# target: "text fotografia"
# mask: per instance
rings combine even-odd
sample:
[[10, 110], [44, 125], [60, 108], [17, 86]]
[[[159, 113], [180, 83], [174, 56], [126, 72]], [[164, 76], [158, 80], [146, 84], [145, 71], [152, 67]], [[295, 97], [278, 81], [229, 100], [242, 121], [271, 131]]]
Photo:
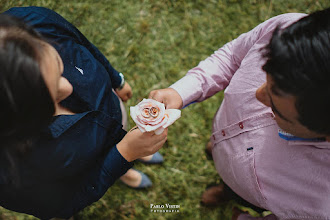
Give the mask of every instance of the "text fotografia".
[[168, 213], [179, 212], [180, 206], [181, 205], [174, 205], [168, 204], [162, 205], [150, 204], [150, 206], [151, 212], [162, 213]]

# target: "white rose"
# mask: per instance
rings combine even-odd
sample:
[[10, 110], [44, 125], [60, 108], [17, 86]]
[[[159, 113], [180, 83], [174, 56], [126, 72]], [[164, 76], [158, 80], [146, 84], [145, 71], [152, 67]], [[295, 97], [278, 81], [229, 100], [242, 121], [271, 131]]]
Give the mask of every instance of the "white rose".
[[181, 115], [181, 111], [177, 109], [166, 109], [164, 104], [152, 99], [144, 99], [134, 107], [130, 107], [130, 114], [132, 118], [138, 127], [142, 132], [147, 132], [154, 131], [157, 135], [161, 134], [164, 130], [166, 128], [175, 122]]

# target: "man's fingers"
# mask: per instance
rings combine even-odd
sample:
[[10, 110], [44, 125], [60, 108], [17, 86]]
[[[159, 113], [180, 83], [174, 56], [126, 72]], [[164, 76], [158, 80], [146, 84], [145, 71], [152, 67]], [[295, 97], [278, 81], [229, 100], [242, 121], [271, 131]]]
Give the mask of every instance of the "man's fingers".
[[152, 91], [149, 93], [149, 97], [147, 98], [151, 99], [154, 99], [154, 92], [156, 91]]
[[151, 91], [149, 95], [149, 98], [152, 99], [157, 100], [155, 101], [163, 102], [163, 98], [161, 97], [161, 93], [157, 90], [153, 91]]
[[[150, 92], [149, 97], [149, 98], [165, 104], [165, 108], [168, 109], [172, 109], [170, 108], [176, 109], [180, 109], [178, 108], [182, 107], [182, 100], [180, 96], [174, 89], [168, 88], [167, 89], [155, 90]], [[180, 102], [181, 100], [181, 104], [180, 106]]]

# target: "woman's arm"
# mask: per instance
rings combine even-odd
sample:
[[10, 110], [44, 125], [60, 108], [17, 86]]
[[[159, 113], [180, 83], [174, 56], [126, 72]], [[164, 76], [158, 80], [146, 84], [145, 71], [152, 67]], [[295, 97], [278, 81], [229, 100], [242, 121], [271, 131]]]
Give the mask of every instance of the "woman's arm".
[[112, 86], [115, 89], [119, 87], [121, 83], [121, 78], [118, 71], [114, 68], [103, 54], [73, 25], [57, 13], [49, 9], [41, 7], [36, 7], [16, 7], [12, 8], [5, 12], [6, 13], [22, 19], [30, 25], [52, 43], [52, 41], [59, 42], [69, 40], [67, 39], [73, 40], [79, 44], [87, 48], [92, 55], [102, 64], [108, 73], [111, 80]]

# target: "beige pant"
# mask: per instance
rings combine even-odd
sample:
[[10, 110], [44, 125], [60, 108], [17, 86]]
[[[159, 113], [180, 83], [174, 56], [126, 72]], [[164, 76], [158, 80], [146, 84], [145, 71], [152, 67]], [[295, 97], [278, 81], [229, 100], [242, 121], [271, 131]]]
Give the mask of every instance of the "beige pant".
[[119, 97], [120, 104], [122, 115], [122, 121], [123, 129], [127, 131], [128, 122], [128, 118], [126, 110], [124, 105], [121, 99]]
[[123, 129], [127, 131], [127, 126], [128, 122], [127, 117], [127, 113], [124, 105], [122, 101], [118, 95], [116, 93], [114, 89], [112, 89], [112, 90], [119, 100], [120, 104], [120, 106], [122, 114], [122, 121]]

